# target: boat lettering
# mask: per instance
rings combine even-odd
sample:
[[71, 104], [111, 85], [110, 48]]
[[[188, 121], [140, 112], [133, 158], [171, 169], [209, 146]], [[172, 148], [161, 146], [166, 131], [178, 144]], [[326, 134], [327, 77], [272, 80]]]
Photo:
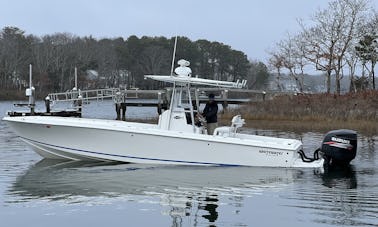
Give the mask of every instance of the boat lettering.
[[283, 152], [277, 151], [263, 150], [259, 150], [259, 153], [266, 154], [268, 156], [278, 156], [283, 155]]
[[335, 137], [331, 137], [331, 139], [332, 141], [346, 144], [350, 144], [350, 142], [351, 141], [347, 140], [340, 138]]

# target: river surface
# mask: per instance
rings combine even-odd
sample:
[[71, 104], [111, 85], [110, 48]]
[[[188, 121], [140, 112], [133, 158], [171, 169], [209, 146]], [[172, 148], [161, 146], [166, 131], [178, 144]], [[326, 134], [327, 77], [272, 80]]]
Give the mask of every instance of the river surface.
[[[357, 156], [349, 168], [327, 172], [311, 169], [259, 168], [247, 167], [203, 167], [129, 164], [97, 164], [85, 162], [60, 162], [44, 160], [22, 142], [17, 137], [4, 122], [0, 122], [0, 226], [56, 226], [192, 226], [353, 226], [378, 226], [378, 136], [369, 136], [359, 135]], [[320, 145], [323, 135], [316, 132], [301, 133], [261, 130], [246, 128], [243, 133], [248, 133], [298, 139], [303, 141], [305, 150], [309, 152], [314, 150]], [[96, 101], [85, 107], [83, 115], [87, 117], [104, 117], [109, 119], [116, 118], [113, 104], [105, 101], [99, 105]], [[130, 108], [126, 111], [129, 118], [152, 118], [157, 116], [155, 108]], [[6, 110], [12, 109], [12, 102], [0, 102], [0, 117], [4, 116]]]

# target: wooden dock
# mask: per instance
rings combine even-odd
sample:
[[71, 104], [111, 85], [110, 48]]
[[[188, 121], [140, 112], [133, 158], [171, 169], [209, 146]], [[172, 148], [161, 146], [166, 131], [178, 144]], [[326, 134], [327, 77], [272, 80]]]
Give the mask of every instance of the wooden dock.
[[[12, 111], [7, 114], [11, 116], [26, 116], [30, 115], [49, 116], [81, 117], [81, 114], [83, 106], [91, 101], [101, 101], [107, 99], [111, 99], [114, 101], [117, 113], [117, 119], [124, 119], [126, 114], [126, 106], [139, 107], [156, 107], [159, 114], [165, 109], [168, 109], [172, 90], [168, 88], [163, 90], [146, 90], [132, 89], [126, 90], [118, 88], [107, 88], [105, 89], [81, 90], [72, 90], [65, 92], [48, 94], [48, 95], [45, 99], [46, 112], [22, 112]], [[264, 91], [241, 89], [200, 88], [193, 88], [193, 105], [195, 109], [198, 109], [200, 105], [208, 101], [208, 94], [212, 93], [215, 94], [215, 101], [226, 109], [229, 104], [244, 104], [253, 101], [261, 101], [265, 100], [266, 93]], [[74, 106], [73, 110], [59, 111], [55, 111], [50, 109], [52, 103], [56, 103], [59, 102], [72, 102]], [[233, 98], [238, 96], [247, 97], [245, 98]], [[20, 104], [23, 105], [27, 105], [31, 108], [31, 104]], [[229, 97], [232, 92], [233, 99]], [[184, 99], [182, 103], [188, 103]], [[254, 96], [252, 99], [250, 94]]]
[[[127, 106], [140, 107], [156, 107], [159, 114], [165, 109], [168, 109], [172, 90], [169, 88], [162, 90], [147, 90], [131, 89], [127, 90], [118, 88], [108, 88], [104, 89], [84, 90], [74, 90], [58, 93], [52, 93], [47, 96], [45, 101], [46, 105], [47, 114], [50, 114], [50, 102], [73, 102], [78, 109], [84, 104], [94, 100], [101, 101], [105, 99], [111, 99], [114, 101], [117, 113], [117, 119], [124, 119], [125, 117]], [[215, 101], [226, 109], [229, 104], [244, 104], [250, 102], [251, 98], [229, 98], [230, 91], [231, 92], [243, 93], [248, 92], [260, 95], [262, 100], [264, 98], [261, 91], [238, 89], [203, 88], [192, 88], [193, 96], [193, 104], [195, 109], [198, 109], [201, 104], [208, 102], [208, 94], [213, 93], [215, 94]], [[73, 115], [77, 115], [74, 112]]]

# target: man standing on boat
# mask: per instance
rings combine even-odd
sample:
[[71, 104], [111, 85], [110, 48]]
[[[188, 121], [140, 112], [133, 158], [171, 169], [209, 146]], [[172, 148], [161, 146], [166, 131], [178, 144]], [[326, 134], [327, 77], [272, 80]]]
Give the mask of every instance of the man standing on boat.
[[209, 101], [207, 102], [202, 114], [206, 119], [207, 123], [207, 131], [208, 135], [213, 135], [213, 133], [216, 127], [218, 127], [217, 119], [218, 107], [218, 106], [214, 99], [214, 94], [209, 94]]

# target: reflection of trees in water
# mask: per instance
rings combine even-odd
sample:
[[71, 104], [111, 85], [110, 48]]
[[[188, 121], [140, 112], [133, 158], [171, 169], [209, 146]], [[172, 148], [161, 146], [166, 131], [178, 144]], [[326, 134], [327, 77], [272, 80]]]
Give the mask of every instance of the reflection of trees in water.
[[179, 227], [183, 225], [183, 217], [194, 217], [193, 224], [195, 226], [202, 225], [204, 221], [199, 219], [203, 218], [209, 226], [216, 226], [215, 223], [217, 220], [219, 215], [217, 210], [218, 206], [219, 199], [217, 194], [208, 194], [201, 196], [187, 196], [187, 200], [185, 203], [185, 207], [181, 207], [176, 205], [170, 204], [169, 216], [170, 215], [172, 219], [172, 227]]
[[370, 137], [361, 136], [359, 137], [358, 146], [360, 148], [364, 148], [362, 149], [358, 149], [357, 155], [357, 159], [358, 158], [362, 159], [362, 161], [366, 161], [370, 160], [373, 161], [377, 159], [375, 157], [376, 153], [376, 149], [377, 137], [372, 136]]
[[218, 200], [217, 195], [212, 195], [210, 196], [205, 198], [202, 205], [200, 202], [199, 207], [199, 209], [202, 209], [208, 212], [209, 213], [201, 216], [205, 218], [210, 222], [213, 223], [217, 220], [218, 216], [218, 211], [217, 213], [216, 209], [218, 206], [217, 204]]
[[[310, 180], [311, 184], [306, 184], [302, 187], [302, 191], [299, 195], [304, 196], [297, 201], [299, 206], [304, 206], [320, 215], [318, 221], [330, 224], [354, 225], [350, 223], [358, 223], [358, 220], [365, 224], [377, 223], [373, 220], [377, 215], [377, 207], [375, 202], [377, 198], [376, 192], [374, 188], [375, 182], [376, 165], [378, 148], [377, 143], [378, 137], [367, 137], [359, 134], [359, 149], [358, 156], [348, 168], [334, 169], [329, 169], [320, 174], [316, 184], [314, 184], [314, 176], [306, 173], [313, 171], [311, 170], [289, 171], [290, 175], [289, 179], [294, 176], [294, 179]], [[194, 188], [191, 186], [189, 190], [178, 190], [178, 194], [170, 194], [169, 196], [174, 195], [175, 199], [171, 208], [176, 214], [175, 219], [172, 219], [172, 226], [182, 226], [187, 225], [190, 219], [189, 225], [198, 226], [218, 226], [226, 215], [222, 206], [226, 201], [227, 205], [239, 210], [245, 205], [245, 193], [237, 193], [228, 187], [233, 184], [224, 183], [224, 180], [230, 179], [235, 174], [231, 174], [226, 171], [219, 173], [211, 173], [211, 176], [222, 176], [218, 184], [201, 184]], [[234, 173], [239, 174], [252, 171], [252, 175], [237, 182], [242, 182], [243, 187], [249, 187], [248, 182], [253, 178], [253, 183], [261, 187], [279, 182], [288, 182], [288, 177], [282, 169], [276, 171], [276, 169], [252, 169], [241, 169]], [[323, 138], [323, 134], [310, 132], [298, 134], [291, 133], [283, 134], [279, 132], [272, 132], [273, 136], [289, 138], [301, 139], [304, 144], [306, 151], [312, 151], [320, 145]], [[374, 217], [370, 220], [359, 220], [368, 217]], [[176, 213], [180, 210], [184, 211], [179, 215]], [[227, 201], [222, 200], [227, 194]], [[221, 174], [227, 174], [226, 178]], [[263, 133], [269, 135], [268, 131]], [[371, 187], [366, 187], [366, 183]]]
[[171, 212], [170, 210], [170, 215], [172, 218], [172, 227], [181, 227], [183, 223], [182, 216], [179, 214], [177, 213], [181, 212], [181, 209], [177, 207], [172, 207]]
[[365, 195], [360, 195], [356, 189], [358, 186], [356, 172], [354, 166], [338, 167], [326, 168], [322, 171], [312, 170], [314, 174], [314, 178], [310, 174], [301, 176], [298, 180], [301, 182], [295, 185], [294, 194], [284, 196], [291, 201], [285, 205], [301, 211], [307, 211], [308, 213], [313, 215], [313, 222], [322, 224], [343, 226], [350, 225], [354, 226], [353, 222], [360, 217], [362, 213], [360, 209], [360, 201], [365, 200]]
[[353, 166], [350, 165], [348, 166], [337, 167], [337, 166], [325, 168], [324, 172], [322, 175], [323, 185], [330, 188], [338, 188], [353, 189], [357, 188], [357, 182], [356, 173]]
[[45, 159], [30, 167], [28, 171], [17, 177], [9, 191], [12, 195], [17, 195], [25, 201], [31, 201], [41, 199], [48, 201], [59, 200], [69, 203], [73, 199], [77, 203], [86, 205], [87, 199], [93, 200], [98, 198], [112, 201], [118, 197], [123, 198], [147, 199], [158, 199], [163, 215], [168, 215], [173, 226], [185, 226], [189, 225], [200, 226], [214, 226], [225, 216], [219, 208], [224, 197], [226, 205], [234, 207], [237, 215], [244, 205], [246, 196], [271, 188], [282, 188], [297, 178], [298, 170], [285, 170], [276, 168], [230, 167], [199, 167], [177, 166], [163, 166], [128, 164], [74, 162], [76, 161], [62, 162]]
[[[179, 227], [188, 225], [195, 226], [206, 226], [213, 227], [217, 226], [216, 222], [217, 222], [221, 215], [218, 210], [220, 205], [220, 194], [212, 192], [206, 192], [198, 194], [185, 197], [187, 200], [184, 205], [180, 205], [174, 202], [174, 198], [172, 201], [173, 203], [168, 205], [170, 206], [169, 215], [172, 219], [172, 225], [170, 226]], [[240, 214], [240, 208], [243, 207], [244, 200], [244, 196], [238, 195], [234, 195], [227, 198], [229, 202], [226, 204], [233, 206], [235, 209], [235, 214]]]

